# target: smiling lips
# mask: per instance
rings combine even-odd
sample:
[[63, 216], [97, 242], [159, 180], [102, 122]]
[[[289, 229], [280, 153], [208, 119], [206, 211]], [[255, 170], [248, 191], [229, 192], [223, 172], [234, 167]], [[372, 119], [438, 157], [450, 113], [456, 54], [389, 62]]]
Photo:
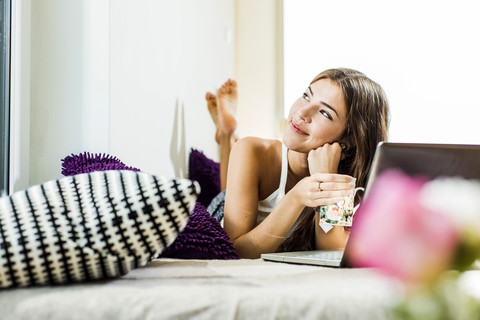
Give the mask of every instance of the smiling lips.
[[291, 122], [290, 125], [291, 129], [295, 132], [299, 134], [305, 135], [309, 135], [304, 131], [297, 125], [293, 122]]

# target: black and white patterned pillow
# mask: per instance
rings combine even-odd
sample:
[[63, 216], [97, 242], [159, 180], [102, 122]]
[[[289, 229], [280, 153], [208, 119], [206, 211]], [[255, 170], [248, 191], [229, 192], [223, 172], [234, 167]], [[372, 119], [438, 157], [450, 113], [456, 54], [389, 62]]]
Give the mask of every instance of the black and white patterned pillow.
[[124, 274], [136, 267], [142, 266], [158, 255], [175, 240], [178, 234], [185, 226], [199, 191], [198, 183], [185, 179], [168, 179], [140, 172], [116, 171], [102, 171], [76, 175], [34, 186], [22, 191], [0, 198], [0, 288], [17, 287], [35, 285], [68, 283], [111, 278]]

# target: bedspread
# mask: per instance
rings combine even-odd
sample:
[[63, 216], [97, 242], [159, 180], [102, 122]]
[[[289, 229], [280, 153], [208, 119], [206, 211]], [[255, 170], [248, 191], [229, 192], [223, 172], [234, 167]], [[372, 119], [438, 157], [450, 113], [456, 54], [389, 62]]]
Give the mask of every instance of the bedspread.
[[270, 262], [260, 260], [202, 260], [156, 259], [142, 268], [136, 269], [116, 280], [61, 286], [1, 290], [0, 295], [0, 319], [89, 319], [285, 319], [390, 319], [390, 307], [400, 292], [400, 285], [390, 278], [382, 276], [370, 269], [341, 269]]

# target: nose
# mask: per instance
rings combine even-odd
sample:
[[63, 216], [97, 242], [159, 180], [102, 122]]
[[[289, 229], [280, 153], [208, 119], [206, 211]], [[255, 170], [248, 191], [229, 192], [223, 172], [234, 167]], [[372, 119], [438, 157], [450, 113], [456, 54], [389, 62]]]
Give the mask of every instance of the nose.
[[306, 122], [309, 123], [311, 122], [312, 116], [314, 109], [312, 105], [311, 104], [307, 104], [298, 109], [298, 114], [301, 119]]

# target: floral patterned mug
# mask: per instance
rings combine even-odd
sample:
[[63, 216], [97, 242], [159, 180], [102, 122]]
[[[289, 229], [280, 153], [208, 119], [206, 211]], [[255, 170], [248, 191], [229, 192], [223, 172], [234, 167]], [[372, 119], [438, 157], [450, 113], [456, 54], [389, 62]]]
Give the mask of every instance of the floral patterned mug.
[[357, 191], [360, 190], [364, 191], [364, 188], [360, 187], [356, 187], [353, 195], [346, 196], [339, 202], [333, 204], [317, 207], [316, 210], [320, 214], [319, 223], [321, 225], [333, 225], [349, 227], [353, 225], [354, 205], [354, 198]]

